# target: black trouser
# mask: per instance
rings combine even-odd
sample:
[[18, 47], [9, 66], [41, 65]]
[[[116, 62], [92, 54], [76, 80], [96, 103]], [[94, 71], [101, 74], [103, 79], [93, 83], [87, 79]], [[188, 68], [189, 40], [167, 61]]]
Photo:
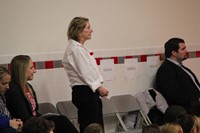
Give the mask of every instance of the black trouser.
[[97, 92], [93, 92], [91, 88], [87, 86], [81, 85], [79, 86], [74, 86], [72, 89], [72, 101], [74, 105], [78, 108], [78, 121], [80, 125], [80, 133], [83, 133], [85, 128], [90, 124], [93, 123], [98, 123], [102, 125], [103, 128], [103, 123], [102, 106], [102, 102], [99, 96], [99, 93]]

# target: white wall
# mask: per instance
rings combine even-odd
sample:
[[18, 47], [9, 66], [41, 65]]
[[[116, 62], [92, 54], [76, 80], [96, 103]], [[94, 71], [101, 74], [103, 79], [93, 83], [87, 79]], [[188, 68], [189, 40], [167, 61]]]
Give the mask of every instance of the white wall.
[[[176, 36], [184, 38], [189, 45], [199, 44], [200, 40], [199, 33], [200, 35], [200, 0], [161, 0], [125, 0], [104, 0], [100, 1], [90, 0], [56, 0], [0, 0], [0, 43], [1, 47], [0, 52], [0, 64], [8, 64], [14, 55], [19, 54], [30, 54], [34, 61], [44, 61], [54, 59], [62, 60], [62, 55], [67, 45], [67, 39], [66, 35], [67, 27], [72, 18], [76, 16], [84, 16], [89, 18], [93, 29], [94, 29], [92, 40], [87, 42], [87, 46], [92, 49], [96, 50], [96, 57], [99, 57], [103, 55], [114, 56], [117, 54], [126, 56], [127, 52], [133, 55], [137, 54], [147, 54], [152, 53], [151, 49], [157, 50], [162, 49], [164, 42], [168, 39]], [[64, 71], [61, 69], [43, 70], [38, 70], [38, 71], [33, 82], [39, 96], [39, 101], [53, 101], [54, 103], [58, 100], [65, 99], [70, 99], [70, 90], [67, 91], [67, 97], [65, 97], [65, 93], [61, 93], [68, 87], [68, 80]], [[150, 86], [151, 82], [144, 76], [144, 79], [139, 82], [131, 82], [128, 84], [122, 81], [118, 81], [114, 84], [105, 83], [108, 88], [118, 88], [111, 91], [111, 95], [117, 93], [125, 93], [126, 89], [122, 89], [118, 87], [118, 83], [128, 89], [132, 88], [143, 89]], [[193, 67], [197, 72], [197, 68], [195, 63], [196, 59], [194, 61], [187, 63], [190, 67]], [[116, 76], [120, 77], [120, 74], [123, 74], [123, 70], [121, 65], [116, 65], [120, 73]], [[141, 75], [146, 75], [144, 71], [141, 71]], [[114, 55], [111, 49], [115, 49]], [[144, 67], [142, 64], [140, 68]], [[55, 95], [57, 92], [59, 96]]]
[[27, 54], [36, 53], [61, 52], [65, 50], [67, 43], [66, 30], [71, 19], [76, 16], [84, 16], [89, 18], [93, 29], [94, 28], [93, 39], [87, 43], [88, 47], [95, 50], [104, 49], [113, 49], [130, 48], [156, 46], [162, 46], [165, 41], [170, 38], [176, 36], [184, 38], [190, 44], [200, 42], [199, 33], [200, 35], [200, 1], [198, 0], [98, 0], [50, 0], [0, 0], [0, 43], [1, 47], [0, 51], [0, 55], [5, 55], [25, 53]]
[[[136, 78], [130, 79], [125, 78], [125, 72], [126, 66], [124, 63], [120, 63], [114, 64], [114, 72], [112, 80], [105, 80], [103, 84], [110, 92], [108, 98], [114, 95], [125, 94], [130, 94], [135, 95], [135, 94], [151, 87], [154, 80], [155, 72], [154, 70], [152, 75], [152, 70], [149, 69], [148, 64], [148, 57], [158, 57], [155, 55], [163, 53], [163, 47], [149, 47], [147, 48], [124, 49], [108, 50], [104, 50], [94, 51], [94, 56], [97, 58], [102, 58], [106, 60], [105, 58], [116, 57], [121, 57], [132, 56], [137, 59], [138, 59], [137, 76]], [[56, 68], [48, 69], [45, 68], [41, 69], [37, 69], [37, 72], [34, 77], [34, 80], [30, 82], [33, 86], [36, 92], [38, 98], [38, 102], [50, 102], [55, 105], [58, 101], [67, 100], [71, 100], [71, 90], [65, 69], [61, 67]], [[185, 65], [192, 69], [192, 70], [197, 76], [200, 82], [200, 75], [199, 71], [200, 65], [199, 61], [200, 61], [200, 45], [199, 44], [195, 45], [189, 45], [187, 49], [188, 49], [189, 53], [194, 53], [190, 55], [193, 56], [184, 62]], [[34, 62], [56, 61], [62, 59], [64, 53], [58, 53], [36, 54], [29, 54]], [[13, 57], [13, 55], [8, 56], [0, 56], [0, 60], [4, 62], [1, 64], [8, 64]], [[161, 62], [158, 58], [155, 64], [151, 65], [156, 69], [158, 68]], [[143, 54], [147, 56], [147, 60], [142, 62], [140, 58]], [[102, 66], [102, 62], [100, 62], [99, 68], [103, 67]], [[195, 54], [198, 51], [199, 55]], [[102, 78], [106, 79], [105, 77]]]
[[[95, 57], [106, 57], [136, 55], [145, 55], [163, 53], [163, 45], [170, 37], [179, 37], [184, 38], [187, 43], [189, 51], [200, 51], [200, 0], [97, 0], [13, 0], [0, 0], [0, 64], [9, 64], [12, 57], [18, 54], [27, 54], [31, 56], [34, 61], [61, 60], [65, 49], [67, 45], [67, 39], [66, 34], [68, 25], [72, 18], [76, 16], [81, 16], [88, 17], [94, 31], [92, 36], [92, 40], [88, 41], [86, 45], [95, 51]], [[38, 97], [38, 102], [51, 102], [55, 105], [58, 101], [71, 99], [71, 90], [67, 76], [63, 68], [55, 68], [53, 69], [45, 69], [37, 70], [34, 79], [31, 83], [35, 89]], [[115, 64], [115, 71], [114, 80], [110, 81], [105, 81], [103, 85], [110, 91], [109, 97], [113, 95], [128, 93], [133, 94], [148, 88], [152, 86], [154, 76], [149, 76], [150, 71], [146, 68], [147, 62], [139, 62], [139, 78], [132, 80], [128, 80], [124, 78], [124, 64]], [[183, 62], [194, 71], [199, 79], [200, 58], [191, 58]]]
[[[83, 16], [88, 17], [94, 30], [92, 40], [88, 41], [86, 45], [95, 51], [95, 57], [105, 57], [150, 54], [163, 53], [163, 45], [170, 37], [179, 37], [184, 38], [191, 51], [195, 51], [200, 50], [200, 14], [200, 0], [114, 0], [65, 0], [0, 0], [0, 64], [9, 64], [10, 60], [17, 54], [27, 54], [31, 56], [34, 61], [61, 60], [67, 44], [67, 39], [66, 35], [67, 27], [72, 18], [76, 16]], [[39, 102], [49, 101], [55, 104], [59, 100], [67, 100], [71, 99], [71, 91], [68, 80], [63, 68], [47, 69], [38, 70], [32, 83], [38, 96]], [[142, 61], [139, 65], [140, 78], [132, 81], [125, 80], [123, 76], [124, 69], [124, 65], [119, 64], [115, 65], [116, 71], [115, 80], [111, 81], [107, 81], [103, 84], [110, 90], [110, 96], [117, 94], [128, 93], [134, 94], [151, 86], [153, 78], [146, 76], [148, 72], [145, 67], [146, 63]], [[200, 80], [199, 65], [199, 58], [194, 58], [185, 62], [197, 75]]]

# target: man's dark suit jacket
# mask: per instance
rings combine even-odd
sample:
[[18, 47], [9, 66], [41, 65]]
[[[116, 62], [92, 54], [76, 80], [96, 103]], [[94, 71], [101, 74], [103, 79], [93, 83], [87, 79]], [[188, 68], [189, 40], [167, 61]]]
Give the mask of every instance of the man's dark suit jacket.
[[[192, 102], [200, 101], [199, 100], [200, 96], [200, 92], [189, 75], [179, 66], [166, 59], [165, 59], [158, 70], [156, 76], [156, 88], [164, 97], [170, 106], [171, 105], [180, 105], [184, 107], [185, 107], [188, 111], [190, 107]], [[191, 70], [185, 67], [183, 67], [192, 73], [195, 79], [197, 84], [200, 86], [199, 82], [196, 77]]]

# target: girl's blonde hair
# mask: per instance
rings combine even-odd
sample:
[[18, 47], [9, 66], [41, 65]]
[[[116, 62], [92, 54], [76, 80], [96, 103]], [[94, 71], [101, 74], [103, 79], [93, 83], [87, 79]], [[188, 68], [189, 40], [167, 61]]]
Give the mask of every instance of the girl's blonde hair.
[[29, 61], [32, 59], [27, 55], [18, 55], [14, 57], [11, 61], [11, 65], [10, 69], [11, 75], [11, 81], [13, 82], [22, 88], [24, 88], [27, 82], [26, 73], [27, 67], [28, 69]]

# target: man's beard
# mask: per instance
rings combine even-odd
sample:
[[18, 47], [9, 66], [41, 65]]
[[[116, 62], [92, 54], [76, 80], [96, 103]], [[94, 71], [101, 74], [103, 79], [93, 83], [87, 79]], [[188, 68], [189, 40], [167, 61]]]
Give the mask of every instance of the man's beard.
[[183, 59], [181, 60], [183, 61], [187, 59], [188, 59], [188, 55], [185, 55]]

